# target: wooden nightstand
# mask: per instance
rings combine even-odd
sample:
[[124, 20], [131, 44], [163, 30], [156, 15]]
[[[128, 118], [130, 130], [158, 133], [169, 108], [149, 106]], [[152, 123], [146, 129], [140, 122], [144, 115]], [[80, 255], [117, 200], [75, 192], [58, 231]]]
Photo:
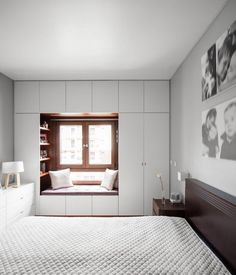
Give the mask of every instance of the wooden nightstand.
[[185, 206], [183, 203], [173, 204], [171, 203], [169, 199], [166, 199], [165, 201], [165, 205], [162, 205], [161, 200], [162, 199], [153, 199], [153, 215], [162, 216], [172, 216], [181, 217], [185, 217]]

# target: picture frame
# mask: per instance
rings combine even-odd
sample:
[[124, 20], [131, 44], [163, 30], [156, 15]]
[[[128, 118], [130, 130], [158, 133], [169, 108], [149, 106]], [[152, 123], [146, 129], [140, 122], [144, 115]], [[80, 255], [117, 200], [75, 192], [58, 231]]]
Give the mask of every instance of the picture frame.
[[40, 134], [40, 143], [48, 143], [47, 134]]

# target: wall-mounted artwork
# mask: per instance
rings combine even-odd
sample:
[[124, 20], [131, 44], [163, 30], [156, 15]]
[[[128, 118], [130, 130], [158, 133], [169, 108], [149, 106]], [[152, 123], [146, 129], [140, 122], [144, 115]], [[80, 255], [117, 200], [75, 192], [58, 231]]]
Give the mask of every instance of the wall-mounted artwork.
[[226, 88], [230, 87], [232, 84], [236, 83], [236, 20], [222, 35], [217, 41], [216, 44], [216, 57], [217, 79], [217, 88], [219, 92]]
[[210, 47], [206, 53], [202, 56], [201, 61], [202, 87], [202, 102], [236, 83], [236, 20], [219, 38], [214, 45]]
[[202, 112], [202, 155], [206, 157], [219, 158], [223, 159], [236, 160], [236, 97], [234, 99], [227, 101], [212, 108], [208, 110]]
[[203, 101], [214, 95], [216, 95], [217, 91], [216, 76], [216, 48], [215, 44], [202, 56], [201, 60], [202, 76], [202, 101]]

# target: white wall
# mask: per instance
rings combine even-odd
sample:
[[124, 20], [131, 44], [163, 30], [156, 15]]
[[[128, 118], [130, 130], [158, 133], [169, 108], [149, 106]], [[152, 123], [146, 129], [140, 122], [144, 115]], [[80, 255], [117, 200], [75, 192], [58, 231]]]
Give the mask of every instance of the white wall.
[[2, 161], [9, 161], [13, 160], [13, 105], [13, 81], [7, 77], [0, 73], [0, 180], [1, 178], [1, 165]]
[[182, 191], [184, 194], [184, 183], [180, 184], [177, 180], [177, 171], [186, 171], [190, 172], [191, 176], [233, 195], [236, 195], [236, 161], [210, 159], [201, 157], [201, 114], [202, 110], [207, 109], [226, 100], [236, 96], [236, 86], [213, 98], [209, 99], [206, 103], [202, 104], [201, 97], [201, 66], [200, 61], [201, 57], [208, 49], [230, 25], [236, 18], [236, 0], [231, 0], [228, 3], [200, 40], [177, 71], [171, 80], [171, 159], [176, 161], [177, 165], [171, 165], [171, 191]]

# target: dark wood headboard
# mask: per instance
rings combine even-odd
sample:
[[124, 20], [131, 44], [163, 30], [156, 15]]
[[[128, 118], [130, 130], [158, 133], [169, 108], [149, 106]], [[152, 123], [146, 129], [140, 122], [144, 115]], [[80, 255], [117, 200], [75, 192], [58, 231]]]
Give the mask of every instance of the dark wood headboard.
[[230, 195], [195, 179], [186, 179], [186, 196], [185, 200], [186, 206], [186, 218], [191, 225], [196, 231], [214, 251], [216, 254], [233, 274], [236, 274], [236, 197]]

